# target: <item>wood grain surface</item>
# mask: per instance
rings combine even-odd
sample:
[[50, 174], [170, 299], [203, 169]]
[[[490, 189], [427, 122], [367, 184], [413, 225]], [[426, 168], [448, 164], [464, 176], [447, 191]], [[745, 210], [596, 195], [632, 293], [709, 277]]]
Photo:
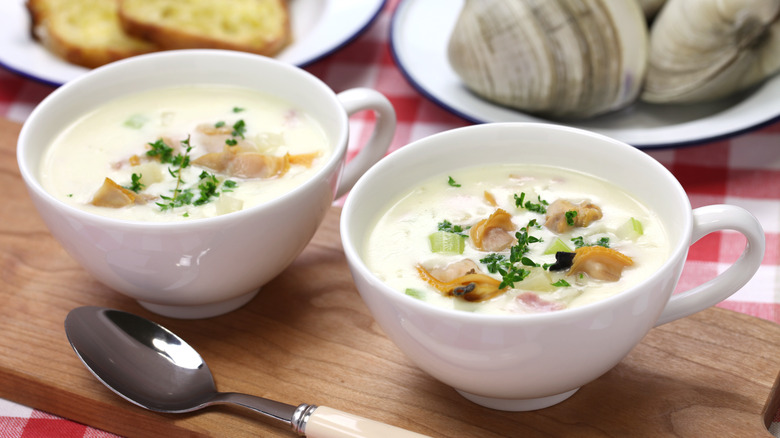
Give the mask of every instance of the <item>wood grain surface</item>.
[[517, 413], [496, 411], [477, 406], [420, 371], [386, 338], [365, 307], [352, 282], [340, 244], [338, 226], [339, 208], [333, 208], [309, 246], [291, 267], [265, 287], [249, 305], [227, 315], [203, 320], [176, 320], [154, 315], [92, 279], [57, 245], [34, 210], [18, 172], [14, 150], [20, 125], [0, 119], [0, 184], [3, 188], [0, 217], [0, 397], [125, 436], [294, 436], [291, 432], [262, 423], [256, 415], [238, 408], [218, 407], [187, 415], [164, 415], [141, 410], [110, 392], [85, 369], [71, 349], [64, 334], [63, 321], [69, 310], [83, 304], [118, 308], [153, 319], [179, 334], [199, 351], [213, 371], [219, 390], [245, 392], [292, 404], [307, 403], [328, 406], [426, 434], [444, 437], [557, 437], [561, 436], [634, 437], [769, 436], [765, 426], [778, 409], [778, 372], [780, 368], [780, 325], [716, 307], [655, 329], [620, 364], [559, 405], [539, 411]]

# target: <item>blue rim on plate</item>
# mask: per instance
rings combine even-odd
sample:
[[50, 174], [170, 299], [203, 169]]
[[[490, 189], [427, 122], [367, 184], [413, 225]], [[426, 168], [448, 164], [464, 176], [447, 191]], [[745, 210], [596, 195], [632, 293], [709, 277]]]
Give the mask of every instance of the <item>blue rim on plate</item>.
[[[387, 4], [387, 0], [361, 0], [357, 2], [343, 2], [339, 0], [296, 0], [290, 3], [291, 26], [296, 39], [274, 58], [301, 67], [305, 67], [326, 57], [341, 49], [361, 35], [373, 24]], [[31, 38], [30, 30], [30, 19], [24, 5], [24, 0], [3, 0], [0, 4], [0, 66], [23, 77], [51, 86], [58, 86], [89, 71], [89, 69], [68, 63], [56, 57]]]
[[446, 46], [464, 0], [401, 0], [392, 16], [390, 27], [390, 48], [393, 59], [406, 80], [425, 97], [446, 110], [472, 123], [509, 122], [536, 122], [562, 124], [603, 134], [643, 149], [658, 149], [688, 146], [725, 139], [761, 128], [780, 120], [780, 74], [747, 91], [725, 100], [706, 104], [688, 105], [655, 105], [639, 102], [623, 110], [584, 121], [568, 122], [552, 121], [493, 104], [469, 92], [454, 72], [446, 58]]

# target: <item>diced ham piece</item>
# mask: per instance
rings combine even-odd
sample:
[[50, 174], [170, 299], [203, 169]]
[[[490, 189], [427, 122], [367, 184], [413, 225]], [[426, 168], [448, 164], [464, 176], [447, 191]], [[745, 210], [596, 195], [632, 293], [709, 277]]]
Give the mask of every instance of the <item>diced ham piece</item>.
[[553, 302], [541, 299], [537, 294], [530, 292], [523, 292], [516, 297], [518, 305], [525, 310], [538, 313], [545, 312], [549, 312], [561, 310], [565, 309], [565, 305], [561, 303]]

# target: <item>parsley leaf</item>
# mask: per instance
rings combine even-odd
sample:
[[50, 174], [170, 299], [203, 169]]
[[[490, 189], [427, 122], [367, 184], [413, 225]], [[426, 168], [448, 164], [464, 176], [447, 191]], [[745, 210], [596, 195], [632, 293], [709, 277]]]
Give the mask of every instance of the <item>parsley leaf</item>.
[[461, 184], [457, 183], [450, 175], [448, 178], [448, 184], [453, 187], [461, 187]]
[[246, 128], [245, 123], [243, 119], [240, 119], [232, 126], [233, 130], [231, 134], [232, 136], [237, 137], [245, 138], [244, 136], [246, 132]]
[[145, 186], [140, 182], [142, 175], [143, 174], [139, 174], [133, 173], [131, 176], [131, 185], [126, 187], [128, 189], [136, 193], [139, 193]]
[[572, 210], [565, 212], [565, 217], [566, 221], [569, 226], [574, 226], [574, 219], [578, 214], [579, 213], [575, 210]]
[[530, 274], [529, 270], [523, 268], [522, 266], [535, 267], [541, 266], [524, 255], [530, 250], [529, 245], [534, 243], [543, 242], [541, 238], [529, 235], [529, 230], [538, 226], [537, 222], [534, 218], [523, 228], [514, 234], [518, 241], [517, 244], [511, 247], [509, 257], [505, 255], [496, 253], [492, 253], [481, 259], [480, 262], [486, 265], [487, 272], [500, 274], [502, 278], [499, 289], [507, 287], [514, 287], [514, 283], [524, 280]]
[[609, 237], [603, 237], [599, 238], [596, 242], [591, 243], [587, 243], [582, 236], [578, 236], [570, 239], [574, 244], [575, 248], [579, 248], [587, 246], [601, 246], [609, 248], [609, 241], [610, 241]]
[[171, 176], [176, 179], [176, 184], [171, 197], [161, 196], [163, 200], [168, 201], [165, 203], [156, 203], [164, 211], [185, 205], [190, 204], [194, 195], [189, 189], [183, 190], [181, 186], [183, 182], [181, 172], [181, 170], [189, 166], [189, 154], [192, 149], [190, 142], [190, 138], [188, 135], [187, 139], [181, 141], [182, 146], [184, 146], [185, 150], [184, 154], [180, 154], [170, 158], [168, 162], [178, 167], [174, 168], [169, 167], [168, 171]]
[[193, 205], [199, 206], [209, 202], [211, 197], [218, 197], [219, 193], [217, 190], [219, 182], [216, 176], [205, 171], [203, 171], [199, 177], [200, 179], [198, 187], [200, 193], [199, 198], [194, 201]]
[[151, 149], [145, 153], [146, 155], [152, 157], [158, 157], [161, 163], [171, 163], [173, 159], [173, 149], [165, 144], [162, 139], [158, 139], [158, 140], [152, 143], [148, 143]]
[[461, 225], [453, 225], [449, 220], [444, 220], [437, 225], [437, 231], [443, 231], [463, 235], [465, 236], [464, 229]]
[[538, 203], [533, 203], [530, 201], [525, 201], [525, 192], [521, 192], [519, 196], [516, 193], [514, 196], [516, 207], [520, 208], [524, 208], [530, 211], [542, 214], [546, 214], [546, 206], [550, 204], [539, 197], [541, 196], [537, 196]]

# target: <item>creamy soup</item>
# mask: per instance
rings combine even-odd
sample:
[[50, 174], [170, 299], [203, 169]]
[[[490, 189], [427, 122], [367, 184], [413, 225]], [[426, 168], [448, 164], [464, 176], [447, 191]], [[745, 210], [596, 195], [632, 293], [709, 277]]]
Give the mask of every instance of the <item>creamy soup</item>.
[[390, 203], [387, 211], [381, 213], [367, 240], [364, 257], [368, 267], [386, 283], [399, 291], [439, 306], [483, 313], [539, 313], [580, 306], [614, 295], [640, 282], [658, 269], [668, 256], [669, 243], [660, 220], [642, 204], [620, 188], [595, 177], [556, 167], [495, 165], [456, 171], [435, 177]]
[[282, 100], [256, 91], [242, 88], [203, 85], [153, 90], [117, 99], [80, 118], [57, 137], [43, 156], [41, 180], [45, 189], [64, 202], [92, 213], [129, 220], [146, 221], [170, 221], [217, 216], [263, 203], [291, 190], [312, 176], [328, 159], [331, 149], [322, 127], [310, 115]]

